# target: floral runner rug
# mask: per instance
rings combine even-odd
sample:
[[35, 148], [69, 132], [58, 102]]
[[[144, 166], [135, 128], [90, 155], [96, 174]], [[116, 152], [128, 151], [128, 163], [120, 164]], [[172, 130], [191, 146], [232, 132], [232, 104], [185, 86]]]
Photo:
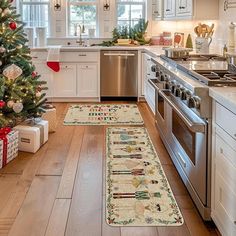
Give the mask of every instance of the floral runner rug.
[[84, 104], [82, 105], [72, 105], [69, 109], [64, 120], [64, 125], [143, 125], [143, 121], [137, 106], [136, 104]]
[[129, 128], [123, 127], [117, 128], [107, 128], [106, 141], [106, 219], [108, 224], [112, 226], [178, 226], [182, 225], [184, 221], [171, 189], [160, 162], [146, 129], [141, 127], [135, 127]]

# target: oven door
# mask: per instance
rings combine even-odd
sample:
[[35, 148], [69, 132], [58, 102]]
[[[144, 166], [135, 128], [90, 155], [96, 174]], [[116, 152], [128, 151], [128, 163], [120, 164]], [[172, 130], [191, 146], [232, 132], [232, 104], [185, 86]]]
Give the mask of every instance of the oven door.
[[167, 104], [168, 119], [169, 121], [168, 126], [170, 138], [170, 147], [175, 155], [175, 157], [185, 173], [191, 184], [194, 189], [204, 205], [208, 204], [207, 203], [206, 189], [207, 183], [207, 123], [199, 117], [185, 105], [182, 104], [177, 98], [172, 95], [170, 91], [159, 91], [160, 95], [164, 98], [164, 100]]
[[166, 104], [163, 96], [160, 92], [163, 87], [163, 84], [161, 89], [161, 87], [159, 87], [156, 89], [155, 98], [156, 102], [155, 103], [156, 105], [155, 110], [156, 124], [158, 128], [159, 132], [163, 133], [165, 136], [167, 129], [167, 125]]

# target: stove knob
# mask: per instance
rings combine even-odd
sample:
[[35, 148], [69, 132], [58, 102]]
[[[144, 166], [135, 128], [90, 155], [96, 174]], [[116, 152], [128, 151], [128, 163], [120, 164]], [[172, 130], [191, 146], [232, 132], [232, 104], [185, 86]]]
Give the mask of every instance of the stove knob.
[[160, 81], [165, 81], [165, 76], [162, 72], [159, 78], [160, 78]]
[[175, 88], [175, 90], [174, 94], [176, 97], [180, 97], [181, 95], [181, 85], [177, 85]]
[[187, 98], [186, 93], [186, 89], [183, 87], [181, 87], [180, 90], [180, 96], [181, 100], [186, 100]]
[[169, 89], [171, 89], [170, 82], [168, 80], [165, 85], [165, 89], [171, 90]]
[[160, 71], [157, 70], [156, 73], [156, 74], [157, 79], [160, 75]]
[[151, 71], [154, 72], [158, 71], [157, 70], [157, 66], [156, 65], [152, 65], [151, 67]]
[[170, 88], [172, 93], [174, 94], [176, 85], [176, 81], [174, 80], [170, 82]]
[[198, 109], [200, 106], [200, 99], [198, 97], [194, 96], [192, 97], [190, 97], [187, 102], [188, 107], [190, 108], [194, 108]]

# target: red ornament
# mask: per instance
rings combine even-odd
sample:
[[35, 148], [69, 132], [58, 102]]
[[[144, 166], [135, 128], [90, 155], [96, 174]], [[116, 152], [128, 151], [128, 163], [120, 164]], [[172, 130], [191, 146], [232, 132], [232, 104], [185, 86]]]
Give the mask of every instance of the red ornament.
[[13, 21], [9, 23], [9, 26], [11, 30], [15, 30], [17, 27], [17, 26], [16, 22]]
[[34, 78], [37, 76], [37, 72], [35, 71], [33, 71], [31, 75], [32, 75], [33, 79]]
[[5, 106], [5, 102], [2, 100], [0, 100], [0, 108], [3, 108]]

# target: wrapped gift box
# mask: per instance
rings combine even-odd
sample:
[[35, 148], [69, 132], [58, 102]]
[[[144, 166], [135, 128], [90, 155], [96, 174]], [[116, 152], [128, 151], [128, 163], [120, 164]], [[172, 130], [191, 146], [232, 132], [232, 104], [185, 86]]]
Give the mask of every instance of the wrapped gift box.
[[15, 127], [13, 129], [19, 131], [19, 150], [27, 152], [36, 153], [41, 146], [48, 141], [48, 121], [42, 120], [34, 122], [33, 121], [29, 122], [27, 121], [22, 124]]
[[46, 113], [43, 113], [42, 118], [43, 120], [47, 120], [49, 124], [49, 133], [51, 132], [55, 132], [56, 130], [56, 124], [57, 126], [56, 117], [56, 109], [53, 105], [49, 104], [47, 104], [43, 106], [44, 112]]
[[[12, 130], [11, 130], [8, 128], [3, 128], [1, 129], [0, 130], [0, 168], [4, 167], [7, 164], [15, 158], [18, 154], [18, 131]], [[3, 131], [4, 130], [6, 131]]]

